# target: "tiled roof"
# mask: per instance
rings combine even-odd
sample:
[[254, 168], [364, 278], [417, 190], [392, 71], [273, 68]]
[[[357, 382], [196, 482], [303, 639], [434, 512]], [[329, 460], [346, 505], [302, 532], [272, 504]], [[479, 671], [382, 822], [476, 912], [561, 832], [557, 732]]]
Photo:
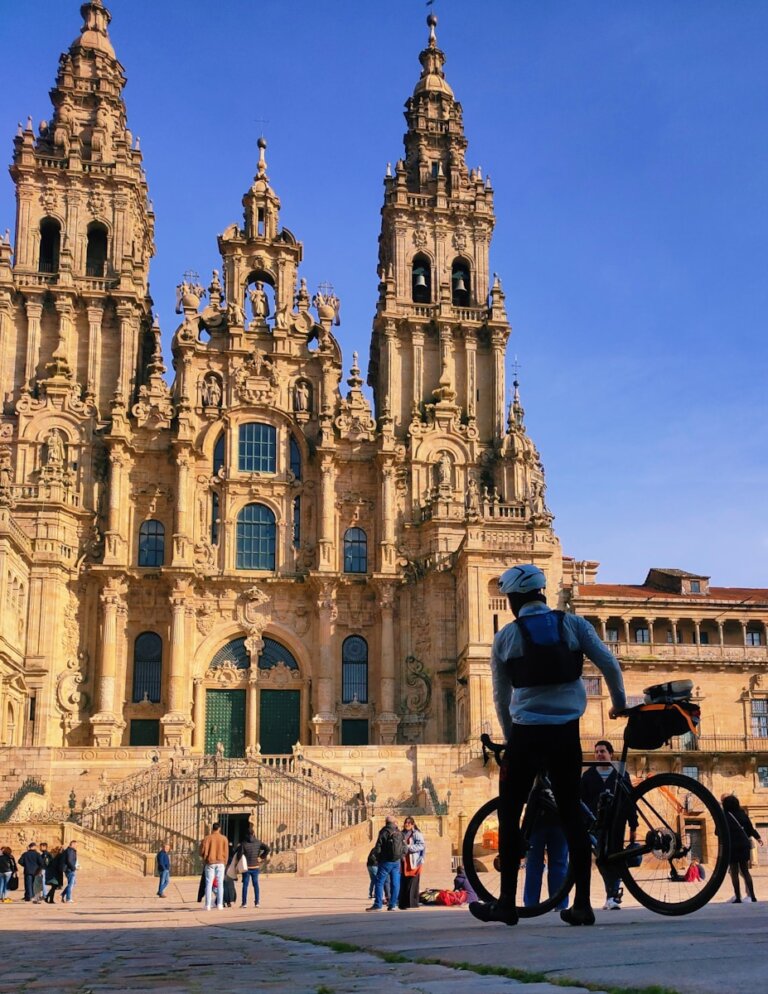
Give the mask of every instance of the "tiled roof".
[[768, 604], [768, 589], [760, 588], [734, 588], [710, 586], [707, 594], [684, 594], [641, 585], [601, 584], [579, 584], [576, 600], [583, 598], [608, 598], [645, 600], [649, 599], [668, 600], [682, 599], [700, 601], [705, 604], [714, 600], [738, 603]]

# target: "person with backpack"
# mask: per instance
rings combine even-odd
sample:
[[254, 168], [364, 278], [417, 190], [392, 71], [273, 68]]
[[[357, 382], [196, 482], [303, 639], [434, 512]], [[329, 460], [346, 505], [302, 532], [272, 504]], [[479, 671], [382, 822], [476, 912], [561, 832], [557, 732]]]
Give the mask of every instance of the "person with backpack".
[[383, 899], [385, 883], [389, 882], [389, 896], [388, 911], [398, 910], [401, 873], [400, 865], [406, 851], [406, 845], [394, 814], [385, 817], [385, 824], [379, 833], [374, 851], [378, 867], [373, 904], [366, 911], [383, 911]]
[[507, 596], [516, 620], [503, 627], [494, 638], [491, 657], [491, 672], [496, 713], [506, 739], [499, 780], [499, 850], [501, 873], [501, 893], [498, 901], [469, 903], [470, 912], [477, 920], [517, 925], [516, 895], [521, 853], [520, 815], [538, 772], [547, 771], [568, 845], [575, 878], [574, 906], [560, 911], [560, 918], [569, 925], [594, 925], [595, 917], [590, 902], [591, 846], [581, 813], [580, 789], [582, 761], [579, 721], [587, 706], [586, 688], [581, 677], [584, 654], [595, 664], [605, 677], [613, 705], [608, 715], [613, 718], [627, 706], [620, 665], [586, 618], [549, 609], [543, 592], [548, 580], [535, 564], [522, 564], [506, 570], [499, 579], [500, 592]]
[[730, 903], [742, 903], [739, 874], [743, 876], [747, 893], [747, 899], [753, 902], [757, 901], [755, 894], [753, 881], [749, 869], [751, 850], [750, 838], [757, 839], [759, 846], [764, 842], [734, 794], [728, 794], [721, 798], [722, 807], [726, 813], [730, 839], [730, 859], [729, 870], [735, 894]]

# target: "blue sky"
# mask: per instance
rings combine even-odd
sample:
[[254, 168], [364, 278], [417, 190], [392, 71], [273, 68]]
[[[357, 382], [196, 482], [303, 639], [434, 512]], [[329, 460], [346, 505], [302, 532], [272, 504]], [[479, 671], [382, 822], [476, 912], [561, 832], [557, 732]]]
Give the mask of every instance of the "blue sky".
[[[469, 163], [490, 172], [496, 193], [497, 222], [491, 265], [502, 276], [513, 333], [507, 359], [519, 355], [526, 422], [547, 469], [548, 497], [565, 554], [599, 560], [603, 582], [641, 582], [650, 566], [671, 566], [711, 575], [714, 585], [768, 586], [768, 431], [766, 318], [768, 303], [768, 3], [730, 0], [580, 0], [437, 0], [439, 46], [447, 53], [446, 75], [464, 108]], [[418, 53], [426, 41], [425, 5], [417, 0], [391, 0], [386, 3], [168, 0], [107, 0], [113, 16], [110, 34], [129, 81], [125, 93], [131, 130], [140, 137], [157, 221], [157, 252], [151, 271], [152, 292], [167, 343], [175, 326], [175, 284], [188, 268], [207, 278], [216, 262], [216, 235], [241, 215], [241, 198], [254, 174], [260, 128], [267, 135], [270, 179], [282, 200], [282, 221], [305, 245], [302, 272], [311, 288], [328, 279], [342, 299], [341, 341], [347, 366], [356, 348], [365, 370], [376, 291], [376, 253], [384, 169], [402, 153], [403, 104], [418, 78]], [[0, 92], [0, 134], [9, 160], [17, 120], [48, 118], [58, 56], [79, 33], [79, 0], [38, 0], [33, 4], [3, 4], [0, 17], [6, 85]], [[7, 174], [0, 180], [0, 230], [14, 225], [13, 187]]]

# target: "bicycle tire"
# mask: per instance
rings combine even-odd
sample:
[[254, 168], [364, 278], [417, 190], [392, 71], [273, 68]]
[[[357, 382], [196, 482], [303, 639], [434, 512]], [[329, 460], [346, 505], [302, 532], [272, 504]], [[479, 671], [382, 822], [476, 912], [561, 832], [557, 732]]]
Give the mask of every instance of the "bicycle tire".
[[[493, 868], [495, 850], [484, 844], [483, 837], [489, 825], [498, 824], [498, 805], [499, 801], [498, 797], [487, 802], [478, 809], [468, 823], [462, 843], [462, 857], [465, 874], [478, 897], [485, 901], [497, 901], [500, 896], [500, 873]], [[565, 898], [573, 885], [572, 868], [569, 866], [565, 881], [557, 893], [534, 905], [526, 906], [523, 902], [524, 871], [519, 874], [518, 892], [515, 903], [520, 918], [529, 918], [539, 916], [555, 909]]]
[[[615, 863], [627, 890], [646, 908], [656, 913], [671, 916], [680, 916], [697, 911], [710, 901], [720, 887], [727, 872], [729, 856], [729, 836], [724, 812], [710, 791], [696, 780], [678, 773], [661, 773], [648, 778], [633, 788], [632, 798], [639, 820], [636, 841], [649, 845], [654, 838], [657, 849], [642, 856], [641, 866], [633, 867], [624, 862]], [[704, 857], [701, 861], [707, 874], [705, 880], [685, 881], [675, 863], [674, 852], [680, 854], [678, 862], [687, 863], [690, 854]], [[612, 840], [611, 851], [617, 852], [627, 847], [629, 836], [628, 818], [624, 814]], [[702, 853], [693, 852], [699, 846]]]

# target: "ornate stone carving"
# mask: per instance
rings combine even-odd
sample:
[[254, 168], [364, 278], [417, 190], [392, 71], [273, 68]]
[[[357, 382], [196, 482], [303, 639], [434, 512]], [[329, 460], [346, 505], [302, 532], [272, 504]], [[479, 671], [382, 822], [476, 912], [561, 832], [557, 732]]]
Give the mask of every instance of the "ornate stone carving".
[[403, 709], [406, 713], [425, 714], [429, 709], [432, 692], [432, 686], [431, 679], [422, 662], [416, 656], [410, 655], [405, 658], [405, 669], [406, 673], [405, 680], [407, 686], [413, 688], [411, 692], [406, 694], [403, 705]]
[[243, 403], [255, 405], [273, 405], [276, 399], [279, 382], [279, 376], [273, 358], [256, 348], [251, 355], [237, 366], [234, 371], [233, 380], [236, 394]]
[[239, 622], [250, 634], [259, 637], [261, 633], [268, 623], [271, 615], [270, 609], [271, 599], [268, 594], [255, 584], [242, 593], [237, 608], [237, 614]]
[[223, 661], [220, 665], [208, 669], [205, 674], [205, 680], [209, 682], [224, 686], [230, 686], [244, 682], [247, 678], [248, 673], [247, 669], [238, 668], [233, 661], [228, 659]]

